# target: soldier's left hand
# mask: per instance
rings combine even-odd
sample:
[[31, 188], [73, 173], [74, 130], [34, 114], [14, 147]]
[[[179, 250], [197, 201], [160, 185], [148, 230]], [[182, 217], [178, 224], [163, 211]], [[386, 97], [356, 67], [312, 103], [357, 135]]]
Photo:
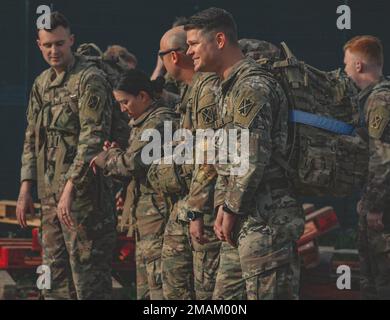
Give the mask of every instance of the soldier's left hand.
[[93, 158], [92, 159], [89, 164], [89, 166], [92, 170], [95, 176], [97, 171], [95, 161], [96, 160], [98, 156], [96, 156]]
[[237, 215], [229, 213], [228, 213], [224, 211], [224, 214], [222, 224], [222, 231], [223, 235], [228, 243], [233, 246], [235, 247], [237, 245], [233, 242], [232, 237], [232, 232], [237, 219]]
[[367, 218], [367, 224], [368, 228], [369, 228], [376, 231], [381, 231], [384, 229], [383, 220], [383, 213], [377, 212], [369, 212], [367, 215], [366, 220]]
[[70, 181], [68, 181], [65, 186], [60, 198], [57, 208], [57, 215], [61, 223], [65, 225], [67, 228], [71, 229], [74, 227], [74, 223], [72, 218], [71, 215], [71, 208], [73, 200], [73, 183]]

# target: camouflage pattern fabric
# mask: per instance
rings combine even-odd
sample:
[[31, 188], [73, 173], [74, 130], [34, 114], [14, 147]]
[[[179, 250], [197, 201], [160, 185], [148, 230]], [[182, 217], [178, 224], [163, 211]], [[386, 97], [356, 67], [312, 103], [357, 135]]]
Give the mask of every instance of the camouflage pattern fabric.
[[[286, 158], [274, 153], [273, 158], [277, 161], [293, 176], [294, 188], [299, 195], [317, 196], [326, 195], [342, 196], [350, 195], [363, 184], [367, 165], [367, 144], [359, 134], [340, 134], [311, 125], [296, 123], [290, 123], [289, 151]], [[333, 120], [339, 120], [351, 125], [355, 122], [358, 112], [354, 97], [357, 93], [357, 88], [347, 76], [340, 70], [325, 72], [317, 69], [297, 59], [284, 42], [279, 48], [268, 42], [252, 39], [241, 39], [239, 45], [246, 56], [256, 59], [259, 64], [270, 71], [280, 82], [287, 95], [290, 110], [301, 111]]]
[[161, 255], [162, 247], [162, 239], [168, 217], [167, 207], [163, 198], [152, 189], [147, 178], [147, 173], [150, 165], [145, 164], [141, 157], [143, 147], [150, 142], [141, 140], [142, 133], [148, 129], [155, 129], [163, 136], [165, 121], [170, 121], [175, 125], [175, 114], [171, 109], [163, 107], [160, 101], [155, 101], [145, 113], [138, 118], [130, 121], [132, 129], [128, 148], [125, 152], [119, 148], [112, 148], [99, 154], [95, 162], [103, 171], [105, 175], [131, 179], [127, 192], [121, 223], [122, 227], [129, 224], [129, 236], [136, 236], [137, 280], [137, 299], [162, 299]]
[[275, 45], [269, 42], [261, 40], [253, 39], [239, 39], [239, 45], [241, 50], [245, 56], [254, 60], [264, 59], [263, 58], [276, 60], [280, 57], [281, 53], [280, 49]]
[[[188, 194], [182, 194], [177, 199], [170, 198], [172, 209], [164, 236], [163, 253], [163, 289], [165, 299], [212, 299], [219, 259], [219, 251], [220, 243], [212, 229], [214, 221], [213, 200], [213, 191], [216, 178], [216, 171], [211, 165], [195, 165], [188, 168], [188, 179], [183, 183], [187, 186]], [[191, 85], [183, 89], [182, 96], [182, 101], [178, 108], [181, 115], [181, 127], [194, 131], [199, 128], [213, 128], [216, 114], [216, 105], [215, 96], [218, 80], [216, 76], [208, 74], [195, 74]], [[186, 215], [187, 211], [193, 211], [203, 214], [203, 218], [205, 233], [211, 242], [202, 246], [196, 243], [192, 243], [189, 231], [189, 222]]]
[[42, 232], [43, 264], [49, 266], [51, 274], [51, 290], [44, 290], [44, 299], [81, 299], [104, 300], [111, 299], [112, 288], [111, 271], [112, 255], [116, 242], [115, 224], [102, 222], [107, 219], [99, 204], [91, 205], [76, 196], [75, 200], [72, 206], [72, 215], [77, 227], [71, 230], [61, 224], [57, 216], [57, 201], [52, 197], [42, 199]]
[[[287, 147], [287, 129], [288, 107], [286, 97], [281, 87], [274, 78], [251, 59], [243, 59], [234, 66], [229, 76], [222, 82], [219, 101], [219, 108], [224, 130], [235, 129], [239, 131], [243, 128], [249, 130], [249, 154], [243, 155], [249, 158], [249, 167], [245, 174], [239, 175], [229, 175], [234, 164], [217, 164], [218, 175], [214, 206], [223, 205], [225, 210], [238, 215], [234, 239], [237, 244], [240, 265], [235, 266], [232, 282], [237, 283], [236, 270], [241, 267], [243, 278], [246, 284], [246, 297], [251, 300], [262, 299], [293, 299], [297, 297], [293, 276], [297, 276], [292, 267], [296, 253], [293, 243], [302, 235], [304, 223], [303, 213], [290, 188], [282, 168], [275, 162], [271, 161], [271, 155], [275, 152], [286, 155]], [[223, 246], [221, 252], [220, 264], [216, 286], [216, 292], [222, 292], [224, 283], [229, 283], [229, 273], [223, 273], [231, 267], [231, 261]], [[242, 148], [239, 141], [237, 143], [238, 153], [242, 155]], [[223, 283], [217, 281], [223, 278]]]
[[[27, 114], [28, 125], [26, 130], [22, 158], [21, 181], [28, 180], [38, 181], [38, 196], [42, 202], [42, 225], [44, 261], [51, 269], [53, 290], [45, 292], [47, 298], [59, 298], [98, 299], [109, 298], [111, 289], [111, 258], [114, 242], [116, 221], [110, 181], [99, 174], [95, 176], [89, 168], [90, 161], [102, 148], [104, 141], [109, 137], [112, 109], [109, 85], [97, 69], [88, 65], [84, 59], [77, 56], [64, 72], [58, 75], [50, 68], [37, 77], [32, 87]], [[69, 230], [60, 224], [56, 216], [56, 208], [65, 183], [70, 178], [73, 182], [75, 191], [71, 214], [76, 224], [75, 230]], [[80, 95], [73, 91], [76, 82], [80, 87]]]
[[[363, 191], [361, 202], [362, 211], [359, 220], [359, 249], [361, 265], [361, 291], [363, 299], [390, 299], [390, 179], [390, 81], [382, 78], [379, 82], [368, 87], [359, 94], [360, 105], [363, 109], [365, 113], [365, 122], [367, 127], [369, 139], [369, 156], [368, 175], [367, 182]], [[379, 231], [371, 230], [367, 225], [366, 216], [367, 212], [374, 212], [383, 213], [383, 217], [384, 231]]]
[[215, 300], [247, 300], [246, 291], [246, 284], [245, 280], [242, 275], [242, 271], [240, 261], [239, 253], [238, 249], [232, 246], [226, 242], [223, 242], [221, 246], [220, 257], [221, 262], [218, 270], [216, 282], [218, 284], [215, 288], [212, 299]]

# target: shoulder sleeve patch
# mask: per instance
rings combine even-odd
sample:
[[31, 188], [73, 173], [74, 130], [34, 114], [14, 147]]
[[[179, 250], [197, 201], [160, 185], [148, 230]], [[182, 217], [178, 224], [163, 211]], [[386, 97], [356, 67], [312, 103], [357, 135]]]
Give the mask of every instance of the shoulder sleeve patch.
[[234, 112], [233, 119], [234, 123], [240, 126], [245, 128], [249, 128], [256, 116], [262, 108], [266, 103], [266, 96], [262, 97], [260, 93], [254, 92], [251, 90], [243, 90], [234, 100]]
[[384, 100], [380, 99], [376, 99], [372, 101], [369, 101], [368, 110], [368, 131], [370, 136], [375, 139], [380, 139], [382, 136], [385, 129], [389, 124], [390, 120], [390, 105]]
[[96, 108], [99, 104], [100, 100], [100, 96], [93, 94], [92, 94], [88, 97], [87, 106], [92, 109], [96, 109]]

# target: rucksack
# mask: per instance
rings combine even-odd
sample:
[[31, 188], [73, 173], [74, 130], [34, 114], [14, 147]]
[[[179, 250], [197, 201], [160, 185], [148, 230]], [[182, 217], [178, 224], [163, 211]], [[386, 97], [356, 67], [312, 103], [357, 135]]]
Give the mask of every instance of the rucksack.
[[[114, 88], [120, 73], [126, 70], [125, 62], [120, 59], [120, 58], [116, 61], [105, 59], [102, 52], [96, 44], [92, 43], [84, 43], [79, 46], [76, 53], [84, 57], [84, 59], [92, 65], [98, 68], [103, 74], [106, 79], [109, 83], [112, 89]], [[115, 103], [112, 114], [111, 132], [110, 137], [112, 141], [116, 141], [122, 149], [126, 149], [128, 145], [128, 141], [130, 133], [130, 128], [128, 124], [129, 118], [127, 114], [121, 112], [119, 106]]]
[[273, 154], [273, 160], [277, 162], [285, 169], [287, 174], [291, 177], [298, 195], [313, 196], [331, 195], [336, 196], [347, 196], [363, 186], [367, 175], [368, 165], [368, 143], [363, 135], [358, 134], [354, 124], [359, 115], [358, 107], [353, 98], [359, 92], [350, 79], [340, 70], [325, 72], [317, 69], [297, 59], [292, 53], [285, 43], [281, 43], [281, 55], [274, 58], [264, 58], [256, 61], [276, 77], [285, 91], [289, 105], [289, 150], [287, 157], [277, 154]]

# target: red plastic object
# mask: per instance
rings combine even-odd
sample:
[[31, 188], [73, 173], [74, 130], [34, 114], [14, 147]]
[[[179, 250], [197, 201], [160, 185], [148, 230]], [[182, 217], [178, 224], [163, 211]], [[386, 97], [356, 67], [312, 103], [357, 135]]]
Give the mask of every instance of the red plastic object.
[[29, 268], [37, 266], [41, 264], [41, 260], [40, 256], [32, 257], [30, 256], [31, 250], [31, 245], [24, 245], [16, 244], [14, 245], [5, 245], [0, 247], [0, 269], [21, 268]]
[[298, 246], [300, 246], [306, 243], [311, 241], [318, 236], [319, 232], [318, 233], [318, 229], [313, 221], [308, 221], [310, 222], [306, 222], [305, 226], [304, 233], [301, 237], [297, 242]]
[[320, 231], [320, 232], [324, 232], [338, 225], [338, 221], [336, 213], [333, 211], [329, 213], [328, 213], [325, 215], [317, 217], [315, 220], [317, 226]]
[[41, 252], [42, 249], [39, 238], [39, 229], [37, 228], [33, 228], [32, 231], [32, 248], [30, 248], [34, 251]]
[[117, 270], [135, 270], [135, 242], [133, 238], [122, 235], [119, 235], [117, 241], [116, 249], [114, 255], [113, 268]]

